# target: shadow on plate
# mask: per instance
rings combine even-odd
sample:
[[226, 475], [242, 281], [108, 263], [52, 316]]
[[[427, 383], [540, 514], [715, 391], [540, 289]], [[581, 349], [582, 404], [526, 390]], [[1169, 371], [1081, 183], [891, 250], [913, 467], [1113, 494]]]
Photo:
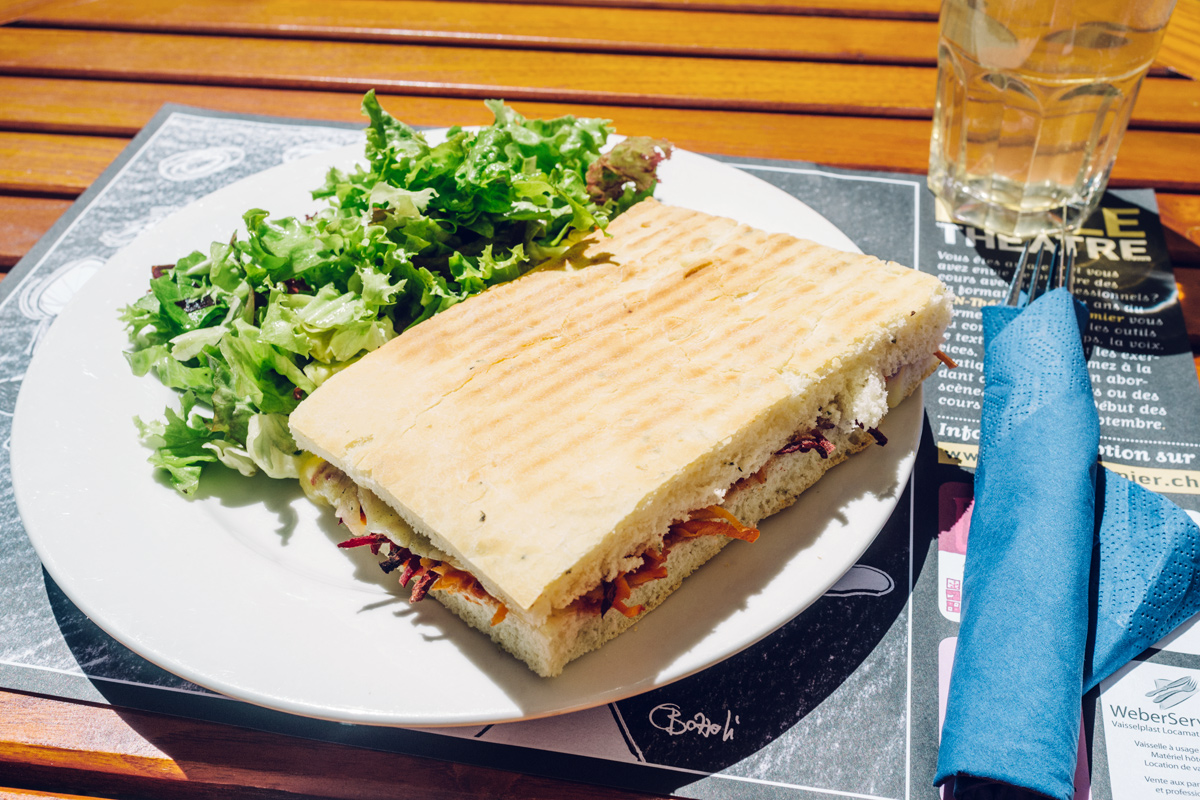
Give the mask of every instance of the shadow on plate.
[[[895, 797], [894, 788], [870, 776], [903, 774], [887, 767], [890, 760], [902, 756], [905, 723], [904, 688], [909, 562], [909, 497], [907, 492], [890, 520], [847, 579], [774, 634], [729, 659], [694, 676], [609, 706], [612, 734], [629, 757], [615, 760], [540, 749], [534, 730], [546, 720], [433, 733], [396, 728], [372, 728], [298, 717], [211, 695], [139, 658], [103, 633], [45, 576], [48, 599], [69, 647], [102, 695], [116, 706], [221, 722], [292, 736], [649, 791], [670, 793], [720, 770], [765, 777], [786, 775], [789, 783]], [[428, 612], [440, 617], [485, 669], [496, 660], [512, 662], [437, 606]], [[194, 758], [186, 740], [164, 734], [142, 715], [128, 715], [127, 721], [156, 746], [180, 762]], [[922, 568], [932, 524], [915, 524], [913, 581]], [[921, 494], [912, 501], [918, 510], [937, 506]], [[557, 745], [566, 750], [577, 744], [568, 737]]]
[[[464, 624], [434, 600], [410, 605], [394, 574], [384, 575], [368, 548], [337, 549], [348, 533], [328, 507], [321, 507], [316, 524], [330, 561], [347, 559], [354, 569], [346, 578], [354, 589], [378, 589], [364, 600], [360, 613], [387, 613], [399, 624], [414, 626], [426, 641], [447, 640], [484, 678], [499, 687], [525, 714], [542, 715], [547, 707], [576, 708], [620, 696], [614, 691], [596, 700], [596, 687], [620, 687], [620, 694], [632, 694], [662, 683], [659, 676], [670, 671], [673, 663], [708, 637], [712, 629], [744, 609], [764, 584], [778, 577], [787, 565], [810, 548], [821, 526], [811, 523], [830, 519], [844, 527], [850, 522], [841, 511], [846, 504], [881, 497], [893, 497], [907, 479], [890, 451], [872, 449], [841, 465], [799, 499], [796, 505], [762, 524], [764, 536], [753, 545], [734, 541], [688, 581], [658, 609], [606, 647], [571, 664], [560, 678], [545, 682]], [[293, 481], [273, 481], [261, 476], [250, 479], [218, 470], [205, 478], [198, 500], [211, 499], [228, 509], [261, 504], [279, 521], [271, 525], [275, 535], [251, 539], [233, 529], [225, 531], [270, 560], [296, 573], [298, 580], [312, 579], [339, 582], [289, 555], [300, 537], [318, 532], [298, 530], [294, 504], [301, 496]], [[812, 596], [809, 587], [797, 586], [798, 598]], [[847, 597], [842, 603], [851, 607], [864, 603]], [[324, 551], [316, 551], [323, 564]]]

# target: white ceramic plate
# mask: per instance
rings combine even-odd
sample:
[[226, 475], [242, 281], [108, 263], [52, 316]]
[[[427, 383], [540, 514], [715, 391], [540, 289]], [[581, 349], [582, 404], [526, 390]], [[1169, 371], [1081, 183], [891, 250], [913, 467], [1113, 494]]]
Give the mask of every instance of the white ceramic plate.
[[[21, 388], [12, 437], [13, 487], [30, 537], [48, 572], [77, 606], [110, 635], [146, 659], [203, 687], [253, 703], [308, 716], [358, 723], [429, 726], [509, 721], [581, 709], [626, 697], [679, 679], [739, 651], [782, 625], [824, 593], [858, 559], [888, 518], [910, 474], [923, 417], [919, 395], [893, 412], [883, 426], [890, 444], [872, 448], [832, 471], [791, 509], [762, 525], [763, 537], [753, 545], [735, 542], [633, 630], [569, 666], [561, 677], [544, 681], [432, 601], [413, 605], [364, 548], [349, 552], [333, 546], [343, 536], [331, 514], [305, 500], [295, 482], [244, 478], [215, 469], [206, 474], [198, 499], [182, 500], [148, 465], [131, 418], [158, 418], [174, 397], [153, 378], [134, 378], [121, 354], [129, 345], [117, 310], [146, 291], [150, 268], [229, 237], [245, 208], [266, 207], [276, 216], [307, 213], [316, 207], [308, 195], [331, 165], [351, 165], [362, 152], [356, 146], [272, 169], [220, 190], [163, 221], [109, 261], [62, 312], [43, 341]], [[681, 151], [664, 167], [660, 199], [854, 250], [854, 245], [830, 223], [789, 195], [739, 170]]]

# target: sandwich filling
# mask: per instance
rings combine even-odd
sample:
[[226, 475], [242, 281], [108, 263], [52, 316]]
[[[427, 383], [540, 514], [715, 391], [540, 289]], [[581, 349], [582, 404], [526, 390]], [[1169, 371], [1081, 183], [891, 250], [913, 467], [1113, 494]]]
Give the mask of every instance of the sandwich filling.
[[[399, 585], [408, 589], [410, 602], [420, 602], [432, 593], [455, 595], [493, 610], [489, 623], [493, 627], [508, 618], [510, 607], [487, 591], [470, 570], [416, 532], [383, 501], [326, 460], [310, 455], [301, 470], [300, 482], [309, 498], [333, 507], [340, 524], [346, 527], [350, 536], [337, 546], [346, 549], [365, 547], [381, 558], [379, 565], [385, 574], [397, 573]], [[667, 565], [669, 553], [681, 543], [708, 536], [720, 538], [722, 546], [735, 539], [753, 544], [761, 534], [757, 527], [745, 524], [722, 505], [715, 504], [692, 510], [685, 518], [671, 522], [661, 540], [626, 556], [622, 561], [623, 570], [596, 583], [552, 613], [602, 617], [612, 610], [632, 620], [648, 610], [644, 604], [628, 602], [637, 587], [670, 577]], [[738, 480], [721, 493], [734, 507], [740, 495], [766, 482], [766, 476], [789, 456], [811, 455], [821, 461], [844, 456], [827, 434], [837, 437], [839, 422], [837, 409], [825, 410], [812, 425], [798, 431], [757, 470]], [[859, 450], [866, 438], [882, 447], [888, 440], [879, 429], [854, 421], [853, 428], [859, 432], [853, 448]], [[892, 391], [900, 377], [919, 365], [906, 365], [885, 378], [885, 386]], [[536, 626], [545, 621], [527, 620]]]
[[[420, 602], [432, 592], [452, 594], [493, 609], [490, 625], [502, 623], [509, 614], [508, 606], [490, 594], [471, 573], [452, 564], [449, 557], [418, 536], [396, 515], [368, 515], [367, 508], [379, 509], [379, 501], [372, 493], [355, 485], [345, 474], [329, 463], [313, 456], [306, 465], [300, 479], [309, 497], [333, 507], [339, 520], [352, 534], [337, 546], [345, 549], [365, 547], [381, 558], [379, 566], [385, 574], [397, 573], [399, 585], [410, 589], [410, 602]], [[670, 552], [678, 543], [706, 536], [716, 536], [753, 542], [761, 535], [757, 528], [745, 525], [721, 506], [714, 505], [691, 512], [686, 519], [672, 524], [659, 547], [629, 555], [629, 563], [640, 562], [590, 589], [557, 612], [561, 613], [604, 616], [611, 608], [628, 618], [637, 617], [647, 610], [643, 604], [628, 605], [632, 590], [649, 582], [668, 577], [667, 559]], [[409, 547], [402, 546], [399, 541], [408, 541]]]

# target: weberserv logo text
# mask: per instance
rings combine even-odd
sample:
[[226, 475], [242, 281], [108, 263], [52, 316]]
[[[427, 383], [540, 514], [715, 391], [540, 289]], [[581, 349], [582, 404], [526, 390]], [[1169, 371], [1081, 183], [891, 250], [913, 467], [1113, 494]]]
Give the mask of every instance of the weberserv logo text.
[[1184, 702], [1197, 692], [1197, 684], [1194, 678], [1185, 676], [1175, 679], [1155, 679], [1153, 689], [1144, 695], [1158, 706], [1158, 710], [1149, 711], [1141, 707], [1108, 702], [1107, 709], [1113, 725], [1149, 733], [1169, 731], [1193, 737], [1200, 737], [1200, 718], [1168, 710]]

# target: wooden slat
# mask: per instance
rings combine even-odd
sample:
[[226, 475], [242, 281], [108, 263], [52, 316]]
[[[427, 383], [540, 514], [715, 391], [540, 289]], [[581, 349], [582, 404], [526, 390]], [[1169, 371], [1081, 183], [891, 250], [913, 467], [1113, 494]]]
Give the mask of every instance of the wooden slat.
[[71, 205], [69, 200], [51, 198], [0, 196], [0, 267], [8, 268], [16, 264], [66, 210]]
[[[630, 52], [935, 65], [937, 49], [937, 21], [708, 12], [681, 9], [599, 8], [570, 5], [512, 5], [499, 14], [494, 3], [421, 0], [343, 0], [334, 7], [322, 0], [208, 0], [181, 4], [172, 0], [67, 0], [21, 17], [24, 25], [132, 31], [317, 38], [350, 41], [379, 41], [462, 44], [601, 52]], [[1165, 66], [1156, 64], [1154, 74], [1168, 74]]]
[[1189, 177], [1185, 177], [1179, 167], [1180, 161], [1188, 159], [1187, 150], [1194, 135], [1171, 132], [1140, 130], [1132, 130], [1127, 132], [1113, 169], [1110, 184], [1115, 187], [1129, 186], [1154, 188], [1160, 190], [1184, 192], [1200, 191], [1200, 186]]
[[736, 10], [743, 13], [796, 14], [805, 15], [843, 15], [848, 16], [905, 19], [937, 19], [941, 0], [527, 0], [493, 0], [499, 4], [518, 4], [592, 6], [606, 8], [661, 8], [699, 10]]
[[[516, 103], [515, 107], [533, 117], [569, 112], [612, 118], [622, 133], [663, 135], [687, 149], [731, 155], [798, 159], [844, 167], [922, 172], [926, 169], [930, 123], [922, 120], [877, 119], [742, 112], [716, 115], [696, 110]], [[60, 136], [26, 133], [0, 133], [0, 191], [76, 194], [87, 186], [121, 148], [122, 140], [112, 137]], [[1184, 192], [1200, 192], [1200, 162], [1189, 155], [1200, 150], [1200, 134], [1141, 130], [1128, 133], [1113, 172], [1113, 186], [1146, 186]], [[480, 102], [418, 97], [389, 98], [386, 105], [396, 115], [415, 124], [485, 123], [489, 117]], [[339, 118], [352, 118], [358, 100], [345, 97], [347, 106]], [[316, 115], [312, 108], [293, 106], [289, 112]]]
[[12, 788], [0, 786], [0, 800], [95, 800], [95, 798], [90, 798], [75, 794], [66, 794], [58, 792], [53, 792]]
[[363, 90], [373, 87], [424, 94], [688, 107], [811, 111], [916, 117], [928, 115], [934, 79], [933, 69], [912, 67], [577, 53], [549, 54], [537, 51], [378, 44], [0, 28], [0, 73], [48, 76], [110, 78], [230, 85]]
[[1198, 373], [1200, 373], [1200, 269], [1185, 269], [1176, 269], [1175, 277], [1185, 324], [1189, 337], [1190, 344], [1193, 351]]
[[[707, 113], [677, 109], [652, 109], [516, 103], [514, 107], [532, 117], [568, 111], [614, 119], [619, 130], [628, 134], [651, 133], [668, 138], [685, 149], [738, 156], [800, 159], [840, 166], [863, 168], [889, 168], [912, 172], [924, 170], [928, 149], [929, 122], [909, 120], [869, 120], [839, 117], [804, 117], [778, 114], [744, 113], [715, 116]], [[124, 138], [11, 132], [0, 134], [0, 191], [74, 195], [86, 188], [121, 149]], [[387, 99], [386, 106], [399, 117], [420, 125], [474, 124], [490, 121], [490, 116], [480, 102], [418, 98]], [[1200, 147], [1200, 135], [1172, 134], [1184, 138]], [[351, 108], [357, 109], [357, 99], [347, 98]], [[858, 142], [858, 147], [847, 146], [848, 141]], [[1195, 175], [1200, 190], [1200, 174]]]
[[[581, 53], [548, 54], [538, 51], [129, 33], [0, 28], [0, 73], [28, 75], [310, 89], [364, 90], [370, 88], [417, 94], [652, 106], [778, 111], [920, 118], [931, 116], [936, 69], [921, 67]], [[1134, 113], [1134, 125], [1200, 130], [1200, 83], [1169, 79], [1149, 79]]]
[[127, 780], [143, 796], [147, 786], [159, 788], [159, 798], [177, 797], [188, 784], [202, 786], [211, 797], [259, 797], [261, 792], [290, 792], [297, 795], [368, 800], [416, 797], [425, 800], [463, 800], [483, 797], [559, 800], [568, 794], [576, 800], [633, 800], [651, 795], [569, 783], [479, 767], [472, 767], [271, 734], [229, 726], [0, 691], [0, 773], [10, 780], [24, 768], [33, 771], [58, 768], [105, 776], [113, 798], [126, 795], [120, 790]]
[[601, 52], [634, 52], [932, 65], [936, 60], [937, 26], [934, 22], [744, 14], [648, 9], [608, 9], [562, 6], [513, 6], [503, 9], [486, 2], [434, 2], [430, 0], [344, 0], [334, 6], [324, 0], [211, 0], [184, 4], [170, 0], [96, 0], [58, 5], [22, 17], [24, 24], [65, 28], [331, 39], [335, 40], [465, 44]]
[[[610, 118], [623, 134], [669, 135], [679, 146], [698, 151], [748, 156], [813, 160], [836, 165], [921, 171], [927, 161], [929, 125], [925, 121], [845, 118], [749, 112], [714, 114], [706, 111], [518, 101], [512, 105], [529, 117], [550, 117], [567, 114]], [[130, 136], [147, 123], [163, 102], [177, 102], [227, 111], [364, 123], [359, 111], [360, 93], [303, 91], [168, 84], [0, 77], [0, 128]], [[483, 103], [474, 99], [379, 94], [382, 103], [392, 113], [413, 125], [487, 124], [492, 118]]]
[[59, 0], [0, 0], [0, 25], [9, 23], [27, 14], [35, 12], [44, 7], [53, 4]]
[[1196, 245], [1200, 247], [1200, 196], [1192, 195], [1168, 195], [1159, 196], [1160, 213], [1163, 224], [1181, 235]]
[[[287, 90], [170, 84], [15, 77], [0, 76], [0, 130], [134, 136], [164, 104], [169, 102], [240, 113], [298, 117], [358, 123], [364, 120], [359, 111], [360, 93], [352, 92]], [[445, 114], [458, 114], [464, 124], [486, 123], [491, 118], [483, 104], [475, 100], [428, 98], [410, 98], [407, 102], [408, 111], [422, 116], [409, 120], [414, 124], [442, 124], [429, 121], [429, 113], [421, 105], [442, 109]], [[386, 106], [396, 101], [381, 92]], [[543, 104], [526, 104], [541, 109]]]
[[1200, 0], [1178, 0], [1162, 42], [1157, 62], [1193, 79], [1200, 79]]
[[[854, 168], [888, 168], [911, 172], [924, 171], [928, 145], [929, 123], [901, 120], [862, 120], [834, 117], [793, 117], [782, 115], [741, 115], [705, 127], [703, 114], [671, 109], [641, 110], [612, 109], [622, 131], [634, 134], [652, 132], [688, 149], [738, 156], [760, 157], [766, 154]], [[74, 195], [83, 191], [115, 157], [126, 141], [120, 138], [18, 133], [0, 133], [0, 192]], [[425, 118], [431, 124], [484, 121], [476, 116], [456, 120], [440, 111]], [[401, 118], [414, 119], [403, 103], [390, 106]], [[1190, 144], [1200, 148], [1200, 137], [1186, 135]], [[864, 147], [860, 150], [845, 145], [851, 138]], [[1200, 191], [1200, 178], [1195, 178], [1196, 188]], [[1119, 184], [1122, 177], [1118, 171], [1115, 182]]]
[[82, 192], [116, 156], [127, 142], [119, 138], [0, 132], [0, 193], [31, 193], [74, 196]]

